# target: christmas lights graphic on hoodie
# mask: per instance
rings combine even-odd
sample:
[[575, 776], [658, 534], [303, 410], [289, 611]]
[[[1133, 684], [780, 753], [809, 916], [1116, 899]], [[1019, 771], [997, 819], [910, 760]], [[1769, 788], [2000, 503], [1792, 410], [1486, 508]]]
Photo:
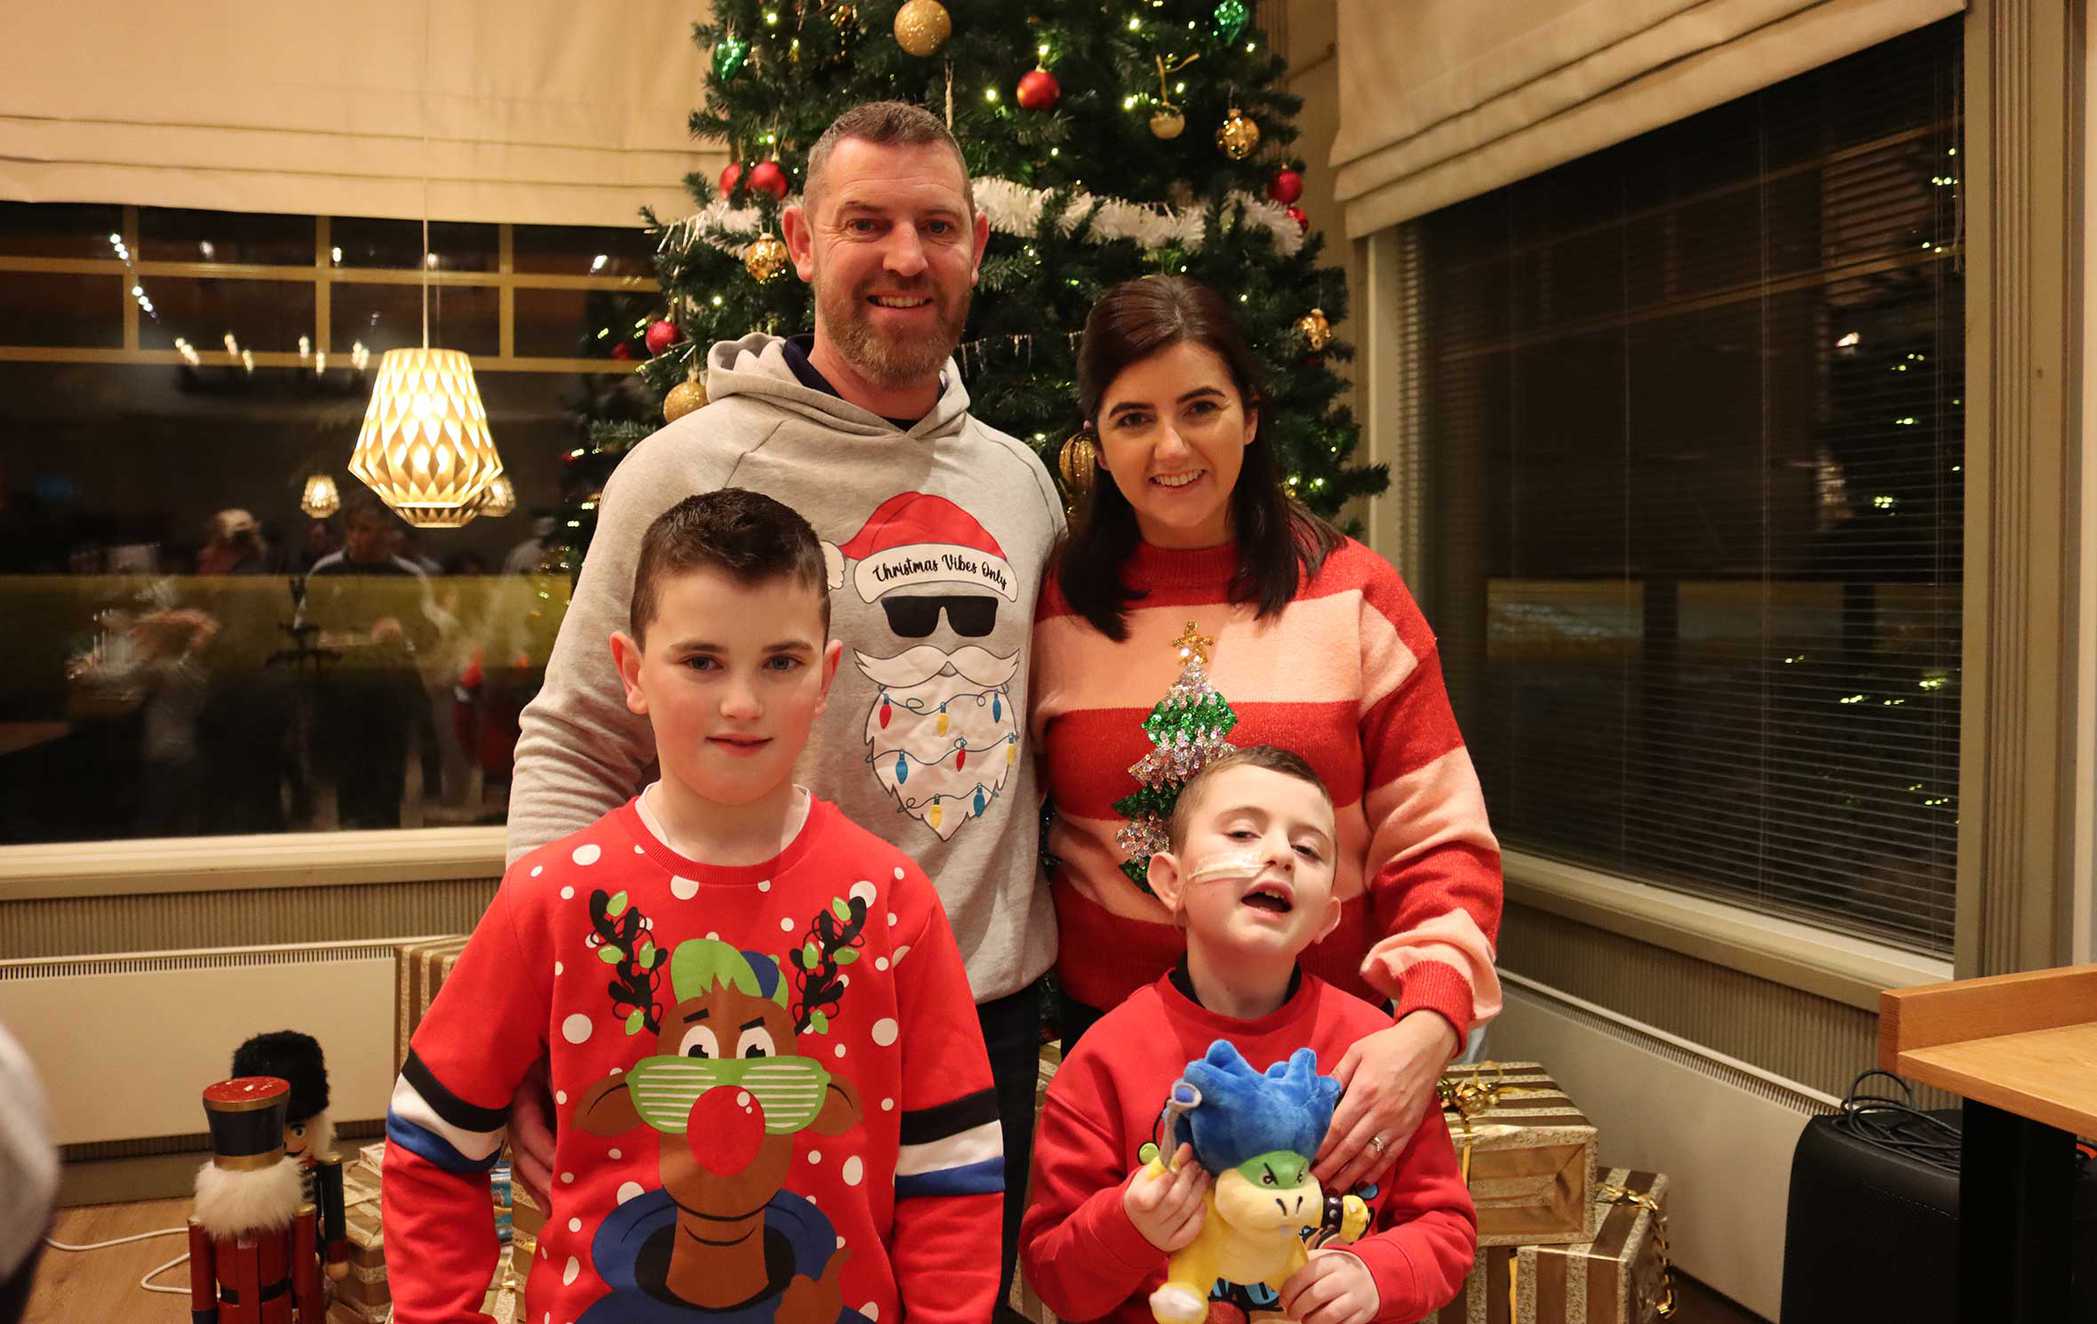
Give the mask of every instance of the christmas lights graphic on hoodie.
[[1016, 575], [996, 540], [963, 508], [943, 497], [907, 490], [882, 503], [853, 537], [840, 545], [823, 545], [833, 591], [843, 587], [845, 562], [852, 562], [851, 584], [863, 602], [880, 605], [902, 649], [886, 657], [855, 649], [852, 660], [878, 688], [864, 727], [872, 773], [900, 808], [948, 841], [1001, 793], [1019, 756], [1019, 725], [1009, 685], [1019, 667], [1018, 653], [999, 654], [967, 642], [946, 651], [928, 640], [942, 621], [963, 640], [990, 635], [1000, 610], [1016, 606]]

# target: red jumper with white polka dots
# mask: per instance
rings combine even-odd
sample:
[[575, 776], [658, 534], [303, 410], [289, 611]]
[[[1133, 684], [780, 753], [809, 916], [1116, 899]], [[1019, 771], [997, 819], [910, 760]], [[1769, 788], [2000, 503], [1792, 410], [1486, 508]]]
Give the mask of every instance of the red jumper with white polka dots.
[[383, 1201], [389, 1281], [398, 1324], [475, 1320], [498, 1255], [485, 1178], [504, 1141], [507, 1108], [533, 1062], [549, 1058], [556, 1130], [555, 1189], [524, 1303], [530, 1321], [761, 1324], [977, 1324], [990, 1317], [996, 1288], [1003, 1163], [989, 1068], [964, 967], [935, 889], [911, 859], [818, 799], [794, 841], [776, 859], [751, 867], [714, 867], [676, 855], [647, 828], [634, 802], [516, 861], [414, 1037], [390, 1104]]

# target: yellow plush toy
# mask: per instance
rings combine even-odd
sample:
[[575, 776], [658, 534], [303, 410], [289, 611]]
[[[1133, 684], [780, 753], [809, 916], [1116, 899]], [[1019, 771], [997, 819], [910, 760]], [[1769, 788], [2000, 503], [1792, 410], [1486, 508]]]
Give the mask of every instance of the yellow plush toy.
[[[1164, 1137], [1168, 1153], [1189, 1142], [1197, 1160], [1215, 1177], [1197, 1239], [1170, 1257], [1167, 1281], [1149, 1297], [1157, 1324], [1199, 1324], [1207, 1318], [1210, 1289], [1219, 1279], [1243, 1285], [1263, 1284], [1275, 1292], [1307, 1262], [1309, 1250], [1326, 1243], [1354, 1241], [1366, 1228], [1370, 1211], [1358, 1196], [1327, 1197], [1311, 1172], [1311, 1161], [1327, 1128], [1340, 1091], [1338, 1081], [1318, 1074], [1313, 1050], [1299, 1048], [1288, 1060], [1256, 1073], [1228, 1040], [1216, 1040], [1202, 1059], [1190, 1063], [1165, 1110]], [[1161, 1179], [1170, 1172], [1156, 1146], [1144, 1146], [1146, 1179]]]

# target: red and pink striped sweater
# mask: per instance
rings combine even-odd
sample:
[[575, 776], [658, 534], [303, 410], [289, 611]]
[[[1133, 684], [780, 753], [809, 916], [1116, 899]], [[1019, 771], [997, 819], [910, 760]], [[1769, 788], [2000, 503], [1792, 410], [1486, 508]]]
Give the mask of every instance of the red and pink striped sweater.
[[1463, 1034], [1500, 1010], [1494, 951], [1502, 903], [1500, 858], [1475, 773], [1448, 702], [1432, 632], [1389, 562], [1352, 539], [1343, 541], [1279, 615], [1258, 622], [1252, 607], [1227, 601], [1237, 554], [1234, 544], [1185, 552], [1140, 545], [1123, 574], [1140, 596], [1127, 613], [1129, 638], [1117, 645], [1075, 613], [1049, 575], [1035, 617], [1032, 725], [1057, 813], [1048, 836], [1060, 937], [1057, 973], [1066, 995], [1095, 1008], [1111, 1008], [1173, 967], [1184, 945], [1163, 906], [1123, 875], [1113, 803], [1137, 787], [1127, 769], [1151, 747], [1140, 725], [1182, 666], [1172, 642], [1190, 621], [1214, 640], [1208, 675], [1239, 717], [1232, 743], [1279, 745], [1308, 759], [1334, 800], [1341, 853], [1335, 889], [1344, 906], [1340, 927], [1303, 957], [1306, 968], [1349, 993], [1394, 1001], [1397, 1015], [1432, 1009]]

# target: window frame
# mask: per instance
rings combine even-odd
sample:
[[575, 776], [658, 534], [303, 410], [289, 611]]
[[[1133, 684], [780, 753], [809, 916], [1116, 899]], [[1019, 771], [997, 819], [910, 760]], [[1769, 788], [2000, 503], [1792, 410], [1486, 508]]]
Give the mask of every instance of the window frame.
[[[0, 275], [27, 273], [121, 277], [122, 348], [0, 345], [0, 362], [51, 362], [114, 365], [178, 365], [186, 361], [180, 350], [150, 350], [141, 346], [141, 307], [128, 291], [131, 281], [162, 277], [314, 283], [316, 292], [312, 348], [347, 366], [350, 347], [332, 344], [332, 294], [338, 284], [446, 288], [494, 288], [498, 294], [499, 353], [471, 356], [474, 371], [602, 375], [622, 369], [618, 360], [575, 357], [519, 356], [514, 352], [516, 293], [519, 289], [660, 293], [653, 276], [568, 275], [515, 271], [514, 223], [498, 224], [498, 259], [495, 271], [449, 271], [335, 266], [331, 258], [331, 216], [315, 216], [314, 261], [309, 265], [200, 262], [107, 258], [49, 258], [0, 254]], [[254, 367], [309, 368], [312, 361], [295, 351], [253, 351]], [[123, 206], [121, 236], [129, 253], [139, 253], [139, 206]], [[222, 348], [199, 347], [199, 367], [240, 367], [244, 361]]]
[[[142, 839], [129, 838], [0, 845], [0, 901], [486, 878], [504, 872], [506, 828], [481, 826], [378, 830], [288, 831], [280, 834]], [[477, 272], [334, 266], [330, 216], [314, 216], [314, 262], [302, 265], [37, 257], [0, 254], [0, 274], [39, 273], [118, 276], [123, 334], [122, 348], [0, 346], [0, 362], [174, 367], [185, 362], [182, 352], [141, 347], [141, 309], [128, 290], [133, 280], [169, 277], [314, 283], [313, 349], [349, 366], [349, 347], [331, 344], [332, 291], [338, 285], [371, 285], [494, 288], [499, 296], [499, 353], [471, 357], [475, 372], [605, 375], [631, 367], [616, 360], [515, 355], [515, 295], [520, 288], [658, 293], [653, 277], [638, 275], [565, 275], [514, 270], [514, 223], [499, 224], [497, 269]], [[254, 367], [309, 368], [312, 361], [293, 351], [253, 351]], [[139, 253], [139, 205], [123, 206], [121, 236], [129, 253]], [[196, 347], [201, 367], [242, 367], [242, 360], [222, 348]]]
[[[2088, 752], [2088, 713], [2077, 714], [2078, 682], [2097, 662], [2079, 655], [2078, 608], [2088, 597], [2078, 579], [2097, 513], [2084, 508], [2076, 525], [2062, 496], [2085, 486], [2074, 452], [2083, 430], [2084, 242], [2084, 32], [2060, 8], [2029, 0], [1974, 0], [1964, 18], [1967, 431], [1959, 837], [1953, 958], [1939, 959], [1750, 908], [1513, 851], [1502, 855], [1508, 900], [1863, 1009], [1877, 1010], [1880, 990], [2061, 963], [2096, 938], [2072, 920], [2090, 914], [2093, 815], [2069, 801], [2078, 784], [2078, 751]], [[1423, 459], [1417, 393], [1424, 376], [1420, 328], [1406, 321], [1419, 254], [1401, 226], [1355, 240], [1364, 280], [1357, 374], [1370, 461], [1415, 473]], [[1369, 542], [1413, 582], [1424, 582], [1434, 556], [1418, 485], [1400, 485], [1368, 502]], [[2085, 705], [2097, 681], [2080, 686]]]

